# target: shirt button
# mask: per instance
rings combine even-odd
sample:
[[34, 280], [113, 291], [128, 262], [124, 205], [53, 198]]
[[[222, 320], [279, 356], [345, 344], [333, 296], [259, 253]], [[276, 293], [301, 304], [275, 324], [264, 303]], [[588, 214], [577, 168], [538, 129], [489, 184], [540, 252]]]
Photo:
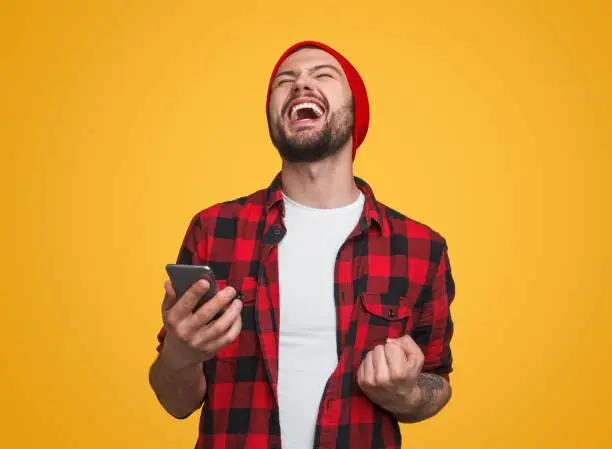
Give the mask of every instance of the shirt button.
[[278, 228], [274, 228], [273, 230], [273, 234], [276, 236], [280, 236], [281, 234], [281, 230]]
[[391, 318], [395, 317], [395, 315], [396, 315], [394, 310], [389, 310], [388, 312], [388, 316]]

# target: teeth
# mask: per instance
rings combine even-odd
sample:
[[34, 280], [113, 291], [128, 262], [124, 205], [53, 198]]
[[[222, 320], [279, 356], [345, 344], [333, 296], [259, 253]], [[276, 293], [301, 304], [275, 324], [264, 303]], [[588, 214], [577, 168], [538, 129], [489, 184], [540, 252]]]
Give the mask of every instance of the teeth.
[[309, 108], [313, 110], [317, 115], [317, 117], [322, 117], [323, 113], [322, 109], [317, 105], [313, 103], [300, 103], [292, 108], [291, 111], [291, 119], [296, 121], [297, 117], [297, 113], [299, 110]]

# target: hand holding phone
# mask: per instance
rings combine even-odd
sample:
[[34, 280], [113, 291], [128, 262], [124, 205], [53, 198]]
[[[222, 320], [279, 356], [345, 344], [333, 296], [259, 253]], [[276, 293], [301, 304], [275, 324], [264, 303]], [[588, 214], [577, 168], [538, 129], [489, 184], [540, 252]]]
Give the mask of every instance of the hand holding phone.
[[[197, 265], [173, 264], [166, 264], [166, 271], [169, 276], [170, 280], [178, 298], [180, 298], [197, 282], [202, 279], [206, 280], [209, 284], [209, 288], [192, 309], [194, 313], [205, 303], [215, 296], [218, 292], [218, 288], [215, 276], [212, 270], [209, 266]], [[214, 319], [218, 318], [220, 315], [219, 313]]]
[[[166, 294], [162, 308], [166, 335], [162, 344], [161, 355], [171, 365], [177, 369], [182, 369], [194, 363], [202, 362], [211, 359], [217, 351], [234, 341], [240, 333], [242, 326], [241, 313], [242, 301], [235, 301], [236, 291], [229, 286], [219, 292], [213, 272], [208, 266], [199, 266], [170, 264], [165, 267], [171, 281], [166, 283]], [[203, 283], [199, 282], [203, 278], [209, 283], [210, 288], [206, 289]]]

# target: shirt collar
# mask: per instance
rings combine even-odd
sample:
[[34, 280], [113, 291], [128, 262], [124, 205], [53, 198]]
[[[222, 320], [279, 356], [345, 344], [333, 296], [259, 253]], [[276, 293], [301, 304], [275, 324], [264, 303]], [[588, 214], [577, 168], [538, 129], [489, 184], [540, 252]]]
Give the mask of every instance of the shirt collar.
[[[383, 236], [389, 236], [389, 224], [381, 212], [381, 206], [376, 199], [372, 189], [369, 184], [362, 179], [355, 176], [354, 179], [357, 186], [363, 193], [365, 198], [364, 209], [360, 223], [368, 228], [373, 224], [378, 226]], [[284, 216], [284, 205], [282, 191], [282, 179], [280, 171], [275, 177], [267, 189], [265, 196], [265, 208], [267, 213], [272, 207], [279, 207], [282, 216]]]

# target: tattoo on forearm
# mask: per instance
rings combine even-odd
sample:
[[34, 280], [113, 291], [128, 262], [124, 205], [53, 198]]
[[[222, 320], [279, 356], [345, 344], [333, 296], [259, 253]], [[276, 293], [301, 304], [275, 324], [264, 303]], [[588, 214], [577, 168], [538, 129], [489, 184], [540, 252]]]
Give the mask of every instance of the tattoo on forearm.
[[423, 406], [427, 407], [431, 402], [436, 400], [439, 394], [444, 388], [444, 383], [441, 377], [436, 375], [427, 374], [421, 373], [417, 380], [417, 385], [424, 392]]
[[423, 397], [421, 402], [417, 407], [408, 414], [399, 416], [403, 422], [416, 422], [425, 419], [434, 415], [443, 408], [450, 398], [450, 391], [442, 377], [432, 374], [421, 373], [417, 380], [417, 385], [423, 393]]

